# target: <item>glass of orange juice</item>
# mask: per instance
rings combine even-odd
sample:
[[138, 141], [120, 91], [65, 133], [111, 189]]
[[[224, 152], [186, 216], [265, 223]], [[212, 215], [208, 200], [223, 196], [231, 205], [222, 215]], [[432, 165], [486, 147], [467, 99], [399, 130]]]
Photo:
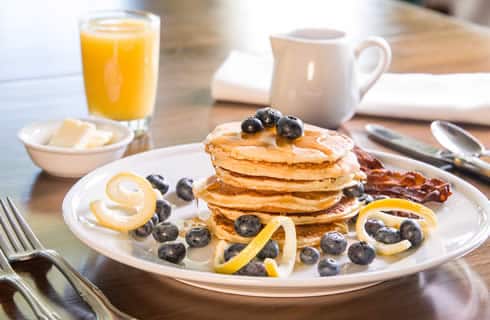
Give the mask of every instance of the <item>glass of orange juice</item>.
[[80, 20], [80, 38], [85, 90], [89, 112], [92, 115], [107, 118], [125, 123], [139, 135], [147, 131], [149, 126], [154, 109], [157, 87], [159, 56], [160, 20], [158, 16], [146, 12], [136, 11], [116, 10], [118, 11], [101, 11], [88, 14]]

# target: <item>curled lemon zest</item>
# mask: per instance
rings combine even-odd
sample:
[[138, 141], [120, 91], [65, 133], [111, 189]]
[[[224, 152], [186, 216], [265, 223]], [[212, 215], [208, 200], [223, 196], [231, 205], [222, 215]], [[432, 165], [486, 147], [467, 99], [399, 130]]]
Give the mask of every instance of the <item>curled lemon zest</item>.
[[[123, 172], [112, 177], [108, 183], [106, 190], [108, 197], [122, 207], [127, 207], [129, 212], [131, 210], [136, 210], [136, 213], [132, 215], [121, 214], [114, 210], [109, 209], [103, 200], [95, 200], [90, 203], [90, 208], [97, 220], [99, 224], [105, 227], [119, 231], [127, 231], [135, 229], [145, 224], [155, 213], [157, 196], [149, 182], [145, 178], [129, 172]], [[123, 192], [119, 192], [124, 189], [120, 186], [124, 183], [134, 183], [139, 189], [131, 194], [143, 194], [139, 201], [136, 201], [137, 196], [129, 196]]]
[[393, 216], [382, 211], [403, 211], [413, 213], [421, 219], [412, 219], [419, 223], [425, 236], [434, 228], [438, 226], [437, 218], [434, 212], [429, 208], [420, 204], [404, 199], [383, 199], [372, 202], [360, 209], [356, 224], [356, 232], [359, 239], [373, 245], [378, 253], [382, 255], [393, 255], [405, 251], [411, 247], [411, 243], [407, 240], [403, 240], [397, 243], [391, 244], [385, 244], [377, 241], [367, 233], [364, 226], [366, 222], [369, 218], [375, 218], [383, 221], [387, 226], [399, 228], [402, 222], [410, 218]]
[[269, 276], [274, 277], [286, 277], [291, 273], [294, 267], [297, 243], [296, 238], [296, 231], [292, 219], [285, 217], [276, 217], [271, 220], [249, 244], [237, 255], [226, 262], [222, 263], [222, 257], [227, 245], [225, 241], [220, 241], [217, 246], [215, 251], [214, 266], [214, 270], [219, 273], [232, 274], [238, 271], [252, 260], [262, 249], [271, 238], [274, 233], [279, 227], [283, 227], [285, 234], [285, 239], [282, 254], [280, 258], [280, 267], [274, 259], [266, 259], [263, 264]]

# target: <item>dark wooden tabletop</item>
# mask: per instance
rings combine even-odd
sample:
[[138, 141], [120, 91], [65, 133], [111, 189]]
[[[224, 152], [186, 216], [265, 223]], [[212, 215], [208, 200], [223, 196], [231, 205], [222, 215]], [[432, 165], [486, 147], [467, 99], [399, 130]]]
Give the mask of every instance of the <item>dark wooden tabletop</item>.
[[[128, 8], [148, 10], [162, 16], [160, 75], [155, 118], [150, 135], [133, 143], [130, 153], [172, 145], [199, 141], [218, 123], [242, 118], [254, 110], [254, 106], [212, 102], [209, 88], [211, 76], [230, 50], [238, 49], [259, 53], [269, 52], [268, 34], [306, 26], [332, 26], [344, 29], [357, 40], [372, 34], [387, 38], [393, 49], [392, 72], [490, 72], [490, 33], [485, 29], [398, 2], [378, 0], [352, 1], [234, 1], [218, 0], [90, 1], [6, 1], [0, 11], [0, 137], [3, 145], [0, 160], [0, 195], [13, 197], [44, 244], [59, 251], [78, 269], [105, 292], [117, 307], [141, 319], [398, 319], [489, 319], [490, 247], [488, 242], [465, 257], [430, 270], [353, 293], [322, 297], [297, 299], [266, 299], [219, 294], [190, 287], [168, 279], [163, 279], [112, 261], [87, 248], [72, 235], [64, 224], [61, 215], [61, 204], [65, 194], [75, 181], [58, 179], [46, 175], [33, 165], [16, 137], [17, 130], [32, 121], [86, 115], [78, 42], [77, 17], [85, 11], [112, 8]], [[65, 319], [91, 319], [91, 312], [59, 274], [48, 266], [38, 261], [15, 266]], [[433, 143], [427, 122], [356, 116], [342, 128], [351, 134], [360, 146], [384, 149], [367, 139], [363, 128], [366, 123], [378, 123]], [[6, 285], [0, 283], [0, 319], [33, 319], [25, 302]], [[462, 125], [490, 147], [490, 131], [487, 127]], [[461, 175], [489, 197], [490, 186], [472, 178]], [[362, 66], [368, 68], [376, 61], [368, 54], [362, 61]]]

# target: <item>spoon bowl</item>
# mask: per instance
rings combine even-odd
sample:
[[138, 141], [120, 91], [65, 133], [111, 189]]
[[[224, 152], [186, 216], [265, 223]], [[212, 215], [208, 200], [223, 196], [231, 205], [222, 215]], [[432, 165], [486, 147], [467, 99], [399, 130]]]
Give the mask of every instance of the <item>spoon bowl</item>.
[[474, 156], [478, 157], [487, 153], [482, 143], [468, 132], [460, 127], [449, 122], [437, 120], [431, 123], [431, 130], [433, 135], [440, 144], [455, 154], [462, 154], [468, 156]]

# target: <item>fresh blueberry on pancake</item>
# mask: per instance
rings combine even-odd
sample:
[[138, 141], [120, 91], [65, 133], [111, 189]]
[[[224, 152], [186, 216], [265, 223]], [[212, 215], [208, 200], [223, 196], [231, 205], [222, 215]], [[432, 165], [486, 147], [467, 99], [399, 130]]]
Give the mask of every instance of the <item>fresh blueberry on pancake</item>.
[[282, 116], [278, 121], [276, 127], [278, 135], [285, 138], [292, 140], [296, 139], [302, 136], [304, 132], [304, 126], [303, 121], [296, 117], [292, 116]]
[[373, 261], [376, 256], [375, 248], [371, 245], [363, 241], [359, 241], [361, 242], [356, 242], [351, 245], [348, 250], [348, 256], [351, 261], [355, 264], [362, 265], [368, 265]]
[[301, 249], [299, 254], [300, 260], [303, 264], [309, 265], [313, 265], [317, 263], [320, 257], [320, 253], [317, 249], [313, 247], [308, 246]]
[[376, 233], [375, 234], [375, 239], [380, 242], [387, 244], [391, 244], [396, 243], [401, 241], [400, 232], [400, 231], [395, 228], [389, 227], [383, 227], [379, 229], [378, 229]]
[[370, 195], [365, 193], [366, 194], [364, 194], [359, 197], [359, 201], [363, 202], [366, 205], [374, 201], [375, 200], [373, 196]]
[[366, 231], [369, 235], [374, 237], [377, 231], [381, 228], [385, 227], [385, 225], [383, 221], [376, 219], [368, 219], [365, 224], [364, 226]]
[[185, 239], [188, 245], [193, 248], [201, 248], [206, 246], [210, 243], [211, 239], [211, 234], [209, 230], [205, 227], [194, 227], [187, 232], [185, 236]]
[[347, 241], [344, 236], [344, 235], [338, 232], [335, 231], [326, 233], [321, 237], [320, 246], [324, 253], [338, 255], [342, 253], [346, 250], [347, 246]]
[[279, 254], [279, 246], [276, 240], [269, 240], [266, 244], [257, 255], [258, 258], [262, 260], [269, 258], [273, 259], [277, 257]]
[[241, 252], [246, 246], [246, 244], [239, 243], [235, 243], [231, 245], [224, 251], [224, 260], [225, 262], [229, 260]]
[[353, 186], [343, 189], [343, 192], [345, 196], [352, 197], [361, 197], [364, 193], [364, 184], [359, 182]]
[[179, 231], [177, 226], [171, 223], [167, 222], [162, 222], [158, 224], [153, 228], [153, 230], [152, 235], [155, 240], [162, 243], [165, 242], [172, 241], [176, 240], [179, 234]]
[[157, 214], [156, 213], [152, 216], [151, 220], [153, 223], [155, 225], [159, 223], [159, 218]]
[[406, 219], [408, 220], [403, 221], [401, 225], [400, 226], [400, 231], [401, 239], [404, 240], [409, 240], [411, 243], [413, 247], [415, 247], [421, 244], [424, 238], [422, 230], [418, 222], [415, 221], [410, 219]]
[[153, 222], [154, 221], [150, 220], [142, 226], [138, 228], [131, 231], [130, 233], [133, 237], [134, 238], [138, 240], [142, 240], [146, 238], [152, 233], [154, 226]]
[[246, 133], [251, 134], [253, 134], [263, 130], [264, 128], [262, 122], [258, 119], [254, 117], [250, 117], [246, 119], [241, 123], [241, 130]]
[[187, 201], [191, 201], [194, 200], [194, 195], [192, 189], [193, 179], [188, 178], [184, 177], [179, 180], [176, 186], [176, 192], [177, 196], [183, 200]]
[[185, 258], [186, 254], [186, 249], [184, 244], [180, 243], [166, 243], [162, 245], [161, 245], [159, 249], [158, 250], [158, 257], [163, 260], [176, 264], [180, 263]]
[[321, 277], [332, 276], [336, 275], [340, 273], [340, 267], [336, 260], [335, 260], [331, 258], [326, 258], [319, 261], [318, 266], [318, 270], [319, 274]]
[[253, 237], [257, 235], [260, 231], [262, 229], [262, 225], [259, 218], [257, 216], [253, 215], [241, 215], [236, 221], [235, 219], [234, 228], [237, 234], [243, 237]]
[[156, 214], [158, 218], [158, 222], [162, 222], [166, 221], [169, 217], [171, 213], [172, 207], [171, 209], [171, 205], [167, 200], [163, 199], [161, 200], [157, 200], [156, 205]]
[[152, 175], [148, 175], [146, 178], [151, 184], [155, 189], [159, 190], [162, 195], [163, 195], [167, 192], [169, 188], [169, 184], [166, 182], [164, 177], [160, 175], [156, 174], [150, 174]]
[[266, 277], [267, 276], [267, 272], [262, 262], [256, 261], [251, 261], [246, 265], [236, 272], [237, 275], [252, 276]]
[[269, 128], [274, 127], [282, 116], [281, 112], [275, 109], [268, 107], [264, 108], [262, 108], [257, 110], [255, 116], [255, 118], [259, 119], [262, 122], [263, 126]]

